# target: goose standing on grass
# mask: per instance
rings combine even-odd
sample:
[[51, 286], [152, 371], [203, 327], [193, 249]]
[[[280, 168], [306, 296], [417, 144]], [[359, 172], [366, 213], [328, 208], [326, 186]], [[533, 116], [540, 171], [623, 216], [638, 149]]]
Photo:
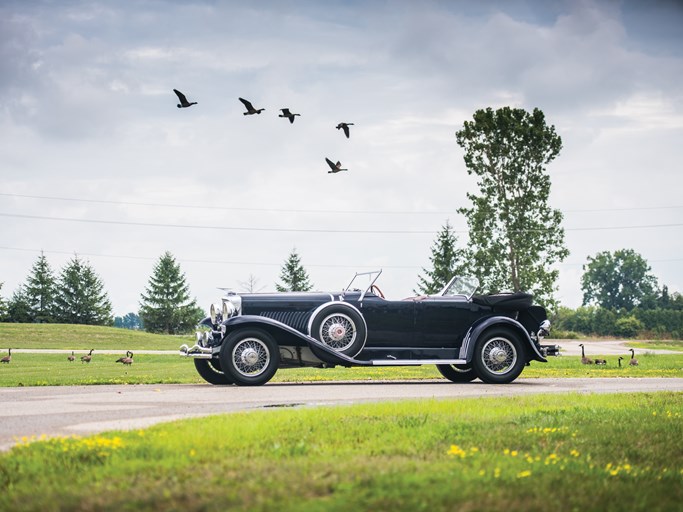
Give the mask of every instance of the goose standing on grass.
[[621, 368], [622, 366], [621, 361], [624, 359], [621, 355], [618, 359], [618, 367]]
[[247, 100], [240, 97], [239, 101], [243, 103], [248, 112], [244, 112], [243, 115], [248, 115], [259, 114], [266, 109], [262, 108], [258, 109], [254, 108], [251, 102]]
[[331, 170], [327, 172], [330, 173], [337, 173], [341, 171], [347, 171], [349, 170], [345, 168], [341, 168], [341, 162], [339, 161], [338, 160], [336, 164], [332, 162], [329, 158], [325, 158], [326, 161]]
[[173, 89], [173, 91], [177, 96], [180, 102], [181, 103], [177, 104], [177, 108], [186, 108], [197, 104], [197, 102], [189, 102], [184, 94], [176, 89]]
[[125, 365], [131, 365], [133, 362], [133, 354], [130, 350], [126, 352], [126, 357], [122, 357], [116, 360], [117, 363], [120, 362]]
[[578, 345], [581, 347], [582, 352], [581, 363], [585, 365], [589, 364], [593, 364], [593, 360], [590, 359], [585, 356], [584, 347], [583, 343]]
[[89, 363], [92, 359], [92, 354], [94, 350], [95, 349], [90, 349], [89, 353], [86, 355], [80, 357], [82, 358], [80, 358], [82, 362]]
[[295, 114], [290, 112], [289, 108], [284, 108], [279, 110], [283, 113], [278, 116], [284, 118], [288, 118], [291, 124], [293, 124], [295, 119], [295, 116], [300, 116], [300, 114]]
[[3, 357], [0, 361], [2, 363], [10, 363], [11, 361], [11, 348], [9, 348], [8, 351], [8, 355]]
[[637, 360], [634, 356], [634, 349], [630, 349], [631, 354], [631, 358], [629, 362], [629, 365], [632, 366], [637, 366], [639, 365], [638, 358]]
[[75, 358], [74, 351], [72, 351], [71, 355], [68, 356], [67, 359], [70, 362], [74, 362], [75, 360]]
[[354, 125], [354, 123], [352, 123], [340, 122], [336, 127], [337, 130], [342, 129], [347, 139], [350, 137], [350, 133], [349, 126]]

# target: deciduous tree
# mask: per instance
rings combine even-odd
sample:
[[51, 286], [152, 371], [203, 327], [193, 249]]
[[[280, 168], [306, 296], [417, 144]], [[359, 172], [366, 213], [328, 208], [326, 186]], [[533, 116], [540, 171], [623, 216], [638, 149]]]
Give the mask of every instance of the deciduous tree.
[[484, 291], [527, 291], [533, 293], [540, 302], [553, 305], [558, 271], [552, 266], [567, 257], [561, 211], [549, 207], [550, 179], [545, 167], [557, 157], [562, 147], [562, 142], [554, 127], [546, 124], [544, 113], [537, 108], [530, 113], [523, 109], [505, 107], [494, 111], [490, 108], [475, 111], [472, 121], [465, 121], [463, 129], [456, 133], [457, 142], [465, 151], [464, 157], [468, 174], [476, 176], [479, 192], [466, 194], [472, 205], [468, 208], [460, 208], [459, 212], [466, 216], [469, 229], [469, 240], [467, 252], [468, 266], [480, 282]]
[[588, 256], [588, 263], [582, 267], [584, 271], [581, 280], [584, 305], [595, 304], [608, 309], [632, 309], [638, 306], [651, 308], [655, 306], [658, 292], [656, 277], [651, 273], [651, 269], [646, 260], [632, 249], [623, 249], [612, 252], [606, 251], [599, 253], [593, 257]]

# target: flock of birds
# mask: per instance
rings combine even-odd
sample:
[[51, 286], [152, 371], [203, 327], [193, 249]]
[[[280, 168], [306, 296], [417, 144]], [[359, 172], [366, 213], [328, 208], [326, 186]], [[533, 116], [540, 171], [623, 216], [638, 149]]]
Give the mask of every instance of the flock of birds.
[[[581, 348], [581, 363], [585, 365], [607, 365], [607, 360], [597, 358], [593, 359], [586, 357], [584, 348], [584, 344], [578, 344]], [[631, 356], [629, 362], [629, 366], [638, 366], [639, 364], [638, 359], [635, 358], [635, 353], [634, 349], [629, 349]], [[617, 361], [618, 363], [618, 367], [622, 368], [622, 360], [624, 360], [624, 356], [620, 356]]]
[[[119, 358], [114, 362], [118, 363], [122, 363], [124, 365], [132, 365], [133, 361], [133, 352], [127, 350], [126, 355], [127, 356]], [[89, 353], [84, 355], [80, 357], [81, 363], [90, 363], [92, 360], [92, 354], [94, 351], [94, 349], [90, 349]], [[11, 350], [13, 349], [9, 348], [8, 351], [8, 355], [0, 359], [0, 363], [4, 363], [9, 364], [12, 359]], [[67, 361], [72, 362], [76, 361], [75, 351], [72, 351], [71, 354], [67, 357]]]
[[[249, 100], [239, 97], [239, 101], [243, 104], [246, 110], [243, 114], [244, 116], [259, 114], [265, 110], [265, 108], [255, 108]], [[186, 95], [174, 88], [173, 91], [177, 96], [180, 103], [176, 104], [178, 108], [187, 108], [199, 103], [195, 101], [188, 101]], [[343, 167], [340, 161], [334, 162], [326, 157], [325, 160], [330, 169], [327, 173], [336, 173], [349, 170]], [[292, 113], [289, 108], [281, 108], [278, 117], [289, 119], [291, 125], [295, 122], [295, 117], [302, 115], [298, 113]], [[355, 123], [345, 122], [341, 122], [337, 124], [336, 129], [343, 131], [347, 139], [350, 138], [350, 127]]]

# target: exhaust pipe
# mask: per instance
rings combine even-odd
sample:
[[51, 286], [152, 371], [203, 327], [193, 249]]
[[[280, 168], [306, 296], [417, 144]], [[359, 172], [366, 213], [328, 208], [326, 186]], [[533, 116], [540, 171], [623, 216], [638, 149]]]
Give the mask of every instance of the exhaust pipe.
[[203, 347], [197, 344], [189, 348], [187, 344], [183, 344], [179, 349], [179, 355], [185, 357], [189, 357], [203, 359], [213, 359], [213, 349], [211, 348]]

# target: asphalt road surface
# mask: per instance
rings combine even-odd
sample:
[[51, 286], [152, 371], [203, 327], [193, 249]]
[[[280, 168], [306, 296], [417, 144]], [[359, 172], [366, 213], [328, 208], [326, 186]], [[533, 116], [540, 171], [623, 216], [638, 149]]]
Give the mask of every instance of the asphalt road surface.
[[316, 383], [293, 384], [285, 383], [273, 383], [258, 387], [214, 386], [206, 384], [188, 385], [110, 385], [0, 388], [0, 450], [7, 450], [23, 436], [50, 436], [87, 435], [109, 430], [124, 430], [148, 427], [156, 423], [192, 417], [269, 407], [338, 405], [365, 402], [410, 399], [435, 399], [487, 396], [515, 396], [539, 393], [608, 393], [650, 391], [683, 391], [683, 378], [606, 378], [576, 379], [519, 379], [508, 385], [489, 385], [480, 383], [454, 384], [447, 381], [431, 381]]

